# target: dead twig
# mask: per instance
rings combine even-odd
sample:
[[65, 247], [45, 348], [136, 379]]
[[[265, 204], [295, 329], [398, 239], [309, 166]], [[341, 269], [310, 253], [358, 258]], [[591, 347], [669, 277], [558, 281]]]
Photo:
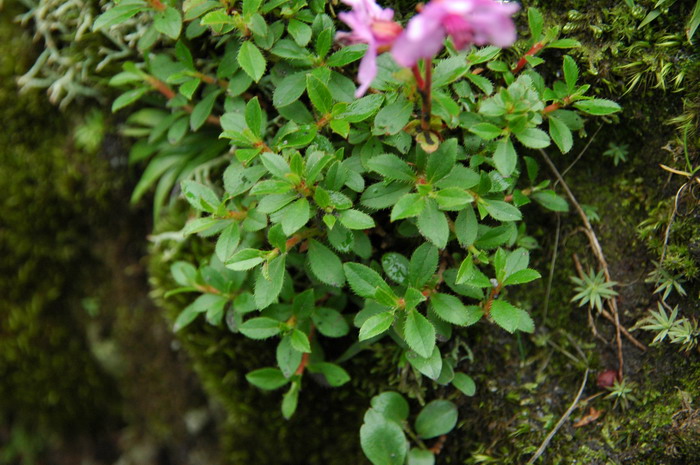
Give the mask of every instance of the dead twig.
[[[556, 167], [544, 150], [540, 149], [539, 150], [545, 162], [553, 173], [558, 179], [574, 207], [581, 218], [587, 233], [591, 247], [603, 271], [606, 281], [610, 282], [612, 281], [608, 265], [597, 237], [585, 213]], [[624, 362], [622, 350], [621, 334], [618, 309], [616, 299], [610, 299], [608, 302], [613, 314], [616, 331], [616, 336], [618, 359], [618, 372], [620, 379], [623, 379]]]
[[582, 383], [574, 400], [568, 409], [560, 419], [551, 432], [549, 433], [535, 453], [527, 463], [527, 465], [533, 464], [544, 452], [554, 436], [564, 423], [571, 415], [576, 408], [587, 383], [587, 378], [589, 373], [589, 369], [586, 369]]

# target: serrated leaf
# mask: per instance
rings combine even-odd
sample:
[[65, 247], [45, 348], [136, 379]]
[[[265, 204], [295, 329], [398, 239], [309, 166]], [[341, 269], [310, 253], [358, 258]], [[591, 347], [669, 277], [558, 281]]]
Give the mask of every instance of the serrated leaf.
[[506, 285], [513, 285], [524, 284], [535, 280], [541, 278], [540, 273], [535, 270], [529, 269], [524, 269], [515, 272], [506, 278], [503, 284]]
[[280, 322], [274, 319], [266, 317], [257, 317], [245, 321], [239, 328], [240, 332], [245, 336], [249, 338], [258, 340], [261, 339], [267, 339], [280, 333]]
[[266, 68], [266, 61], [259, 49], [254, 45], [252, 41], [248, 40], [241, 45], [237, 59], [239, 64], [246, 74], [257, 83], [262, 77]]
[[408, 275], [409, 261], [401, 254], [393, 252], [390, 252], [383, 255], [381, 261], [384, 272], [390, 279], [398, 284], [404, 284]]
[[95, 32], [101, 29], [108, 29], [115, 25], [123, 23], [140, 12], [147, 9], [146, 4], [142, 2], [129, 2], [114, 6], [97, 17], [92, 26], [92, 28]]
[[358, 60], [364, 56], [367, 50], [367, 44], [353, 44], [348, 46], [344, 46], [338, 51], [331, 55], [326, 62], [327, 66], [332, 67], [342, 67], [353, 62]]
[[415, 310], [410, 310], [406, 315], [404, 330], [404, 338], [409, 347], [421, 356], [425, 358], [430, 357], [435, 346], [435, 339], [436, 335], [434, 327], [427, 318]]
[[308, 74], [306, 77], [306, 86], [309, 97], [313, 105], [320, 114], [323, 115], [330, 113], [332, 105], [332, 97], [330, 92], [325, 83], [312, 74]]
[[333, 309], [325, 307], [322, 307], [315, 309], [312, 315], [312, 319], [319, 332], [324, 336], [333, 338], [342, 337], [348, 334], [349, 330], [349, 325], [341, 313]]
[[426, 358], [414, 353], [408, 353], [406, 357], [410, 364], [420, 372], [420, 373], [433, 380], [437, 380], [439, 377], [442, 370], [443, 362], [439, 349], [435, 345], [430, 356]]
[[546, 208], [553, 211], [562, 212], [569, 212], [569, 206], [566, 200], [562, 197], [558, 195], [552, 190], [546, 190], [544, 191], [537, 192], [532, 195], [532, 197], [535, 201]]
[[515, 133], [516, 138], [525, 146], [531, 148], [537, 149], [540, 148], [544, 148], [550, 145], [550, 139], [548, 135], [543, 131], [539, 129], [535, 128], [528, 128]]
[[303, 354], [292, 346], [290, 335], [285, 335], [278, 344], [276, 350], [276, 361], [284, 377], [289, 378], [295, 373], [301, 362]]
[[276, 87], [273, 94], [273, 105], [278, 108], [287, 106], [299, 100], [306, 88], [306, 72], [298, 72], [285, 77]]
[[226, 267], [235, 271], [242, 271], [250, 269], [263, 262], [264, 258], [263, 259], [264, 252], [256, 249], [246, 248], [235, 253], [226, 263]]
[[570, 95], [574, 93], [576, 88], [576, 84], [579, 76], [579, 70], [577, 65], [574, 59], [571, 56], [567, 55], [564, 58], [563, 67], [564, 75], [568, 93]]
[[286, 385], [289, 381], [279, 369], [268, 367], [255, 370], [245, 375], [248, 382], [261, 389], [268, 390], [274, 390]]
[[341, 260], [334, 252], [324, 245], [317, 241], [310, 239], [308, 243], [309, 244], [308, 257], [311, 270], [318, 279], [323, 282], [332, 286], [341, 287], [345, 284], [345, 277]]
[[375, 223], [372, 217], [360, 211], [352, 209], [348, 209], [340, 212], [338, 216], [339, 221], [347, 228], [351, 230], [364, 230], [374, 228]]
[[295, 328], [290, 334], [290, 342], [293, 348], [298, 351], [304, 353], [311, 353], [311, 348], [310, 343], [307, 335], [303, 332]]
[[469, 128], [470, 131], [485, 140], [490, 140], [494, 139], [498, 137], [503, 133], [503, 129], [496, 126], [490, 123], [479, 123]]
[[394, 320], [394, 314], [391, 312], [383, 312], [372, 316], [363, 323], [360, 329], [358, 339], [362, 341], [375, 337], [383, 333], [390, 328]]
[[338, 387], [344, 385], [351, 379], [347, 371], [337, 364], [324, 362], [310, 364], [308, 367], [309, 371], [313, 373], [322, 373], [331, 387]]
[[437, 293], [430, 296], [430, 303], [435, 314], [443, 320], [450, 323], [461, 326], [468, 326], [475, 323], [473, 314], [469, 312], [459, 298], [447, 294]]
[[261, 310], [267, 307], [276, 300], [282, 288], [284, 279], [286, 255], [281, 255], [269, 262], [268, 274], [267, 278], [262, 271], [259, 271], [256, 278], [254, 295], [256, 304]]
[[348, 283], [354, 292], [361, 297], [370, 298], [374, 298], [379, 288], [393, 295], [393, 291], [377, 272], [366, 266], [358, 263], [345, 263], [343, 266]]
[[503, 201], [489, 200], [487, 202], [482, 204], [486, 210], [494, 219], [506, 222], [522, 220], [522, 214], [516, 207]]
[[515, 169], [517, 164], [517, 154], [510, 138], [510, 136], [499, 141], [493, 156], [494, 163], [498, 171], [505, 177], [509, 177]]
[[133, 103], [142, 97], [149, 89], [145, 87], [139, 88], [130, 90], [125, 92], [115, 99], [112, 105], [111, 110], [113, 113]]
[[430, 278], [434, 275], [437, 269], [438, 265], [439, 256], [437, 248], [433, 245], [429, 243], [424, 243], [416, 249], [412, 255], [409, 263], [408, 280], [415, 288], [420, 288], [427, 283]]
[[534, 323], [528, 313], [521, 309], [515, 307], [506, 301], [500, 300], [493, 300], [490, 315], [496, 323], [508, 332], [512, 333], [517, 330], [530, 333], [534, 332]]
[[366, 164], [369, 169], [381, 175], [386, 179], [393, 180], [398, 180], [411, 182], [415, 181], [416, 175], [412, 168], [407, 163], [397, 156], [393, 154], [383, 154], [371, 158]]
[[215, 253], [221, 262], [226, 263], [234, 254], [240, 242], [240, 228], [238, 223], [234, 222], [225, 229], [224, 230], [217, 241], [215, 248]]
[[300, 198], [282, 209], [278, 212], [283, 231], [288, 236], [290, 236], [303, 227], [307, 223], [311, 216], [310, 204], [306, 198]]
[[425, 208], [418, 216], [417, 226], [420, 232], [423, 236], [439, 248], [443, 249], [446, 247], [450, 232], [448, 223], [445, 214], [438, 209], [435, 201], [431, 199], [427, 199]]
[[621, 107], [616, 103], [610, 100], [604, 99], [593, 99], [591, 100], [584, 100], [575, 102], [574, 107], [589, 114], [601, 116], [602, 115], [607, 115], [621, 111]]
[[549, 115], [549, 132], [552, 139], [561, 151], [562, 153], [566, 153], [570, 151], [573, 145], [573, 137], [570, 129], [564, 122], [552, 115]]

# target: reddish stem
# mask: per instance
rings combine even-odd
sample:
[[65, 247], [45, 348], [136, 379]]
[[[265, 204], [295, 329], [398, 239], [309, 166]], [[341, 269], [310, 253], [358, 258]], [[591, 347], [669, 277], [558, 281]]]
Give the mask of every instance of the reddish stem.
[[543, 48], [545, 44], [542, 42], [537, 42], [523, 55], [518, 62], [512, 72], [515, 74], [519, 72], [524, 68], [527, 63], [526, 56], [532, 56], [539, 52]]
[[416, 81], [418, 91], [422, 93], [424, 89], [425, 83], [426, 82], [424, 82], [417, 64], [411, 68], [415, 79]]

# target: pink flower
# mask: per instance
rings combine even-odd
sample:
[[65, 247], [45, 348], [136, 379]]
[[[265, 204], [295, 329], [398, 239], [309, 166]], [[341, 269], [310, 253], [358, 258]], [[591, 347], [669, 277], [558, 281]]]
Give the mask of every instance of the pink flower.
[[441, 49], [447, 35], [451, 36], [457, 49], [461, 50], [472, 44], [480, 45], [491, 44], [501, 47], [511, 46], [516, 38], [515, 27], [511, 17], [519, 9], [519, 5], [512, 3], [503, 3], [492, 0], [433, 0], [423, 8], [421, 12], [410, 20], [405, 31], [394, 43], [392, 54], [397, 63], [406, 67], [413, 67], [420, 58], [433, 58]]
[[352, 11], [339, 13], [338, 17], [351, 28], [351, 32], [337, 32], [336, 39], [341, 42], [347, 44], [366, 43], [368, 48], [360, 63], [358, 75], [360, 86], [357, 90], [355, 95], [359, 98], [366, 92], [377, 73], [376, 59], [378, 54], [388, 50], [402, 31], [402, 26], [393, 21], [394, 10], [380, 8], [374, 0], [341, 0], [346, 4], [352, 6]]

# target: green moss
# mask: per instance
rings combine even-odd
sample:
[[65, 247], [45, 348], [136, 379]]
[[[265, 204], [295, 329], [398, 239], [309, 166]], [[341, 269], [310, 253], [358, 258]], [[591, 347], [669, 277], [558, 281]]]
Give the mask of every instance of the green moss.
[[24, 425], [31, 431], [58, 431], [74, 434], [87, 431], [109, 422], [115, 412], [118, 396], [109, 379], [92, 358], [79, 321], [80, 314], [79, 287], [89, 281], [91, 262], [86, 232], [100, 211], [105, 212], [103, 201], [108, 192], [106, 161], [73, 150], [66, 136], [68, 129], [66, 118], [55, 111], [41, 94], [33, 93], [18, 96], [13, 77], [28, 65], [33, 52], [28, 46], [31, 40], [9, 21], [18, 11], [9, 7], [2, 12], [0, 23], [0, 111], [4, 129], [0, 133], [0, 172], [1, 210], [0, 227], [0, 290], [0, 417], [3, 427]]

